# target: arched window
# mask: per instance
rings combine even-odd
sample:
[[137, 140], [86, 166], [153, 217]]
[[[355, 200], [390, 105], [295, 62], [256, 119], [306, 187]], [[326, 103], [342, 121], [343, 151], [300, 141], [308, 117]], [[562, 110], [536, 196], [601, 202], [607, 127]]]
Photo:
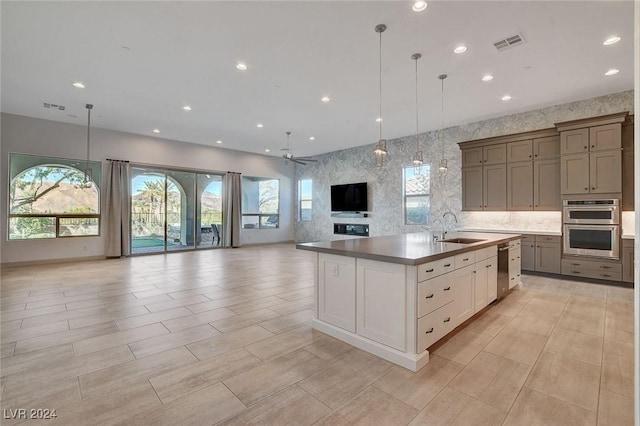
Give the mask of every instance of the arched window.
[[[84, 161], [37, 157], [11, 153], [11, 175], [9, 203], [9, 240], [16, 240], [99, 235], [100, 221], [100, 198], [98, 184], [101, 163], [90, 162], [88, 167]], [[95, 174], [98, 178], [94, 180]]]

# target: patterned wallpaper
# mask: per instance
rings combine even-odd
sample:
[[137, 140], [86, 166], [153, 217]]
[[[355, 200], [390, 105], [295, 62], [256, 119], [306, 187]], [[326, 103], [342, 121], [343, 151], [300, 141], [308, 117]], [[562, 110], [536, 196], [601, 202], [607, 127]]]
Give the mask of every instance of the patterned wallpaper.
[[[296, 180], [309, 178], [313, 179], [313, 202], [312, 221], [295, 223], [295, 240], [299, 242], [344, 239], [345, 235], [333, 235], [333, 223], [365, 223], [370, 225], [370, 236], [377, 236], [421, 231], [431, 228], [427, 226], [405, 225], [402, 201], [402, 167], [410, 164], [416, 148], [415, 135], [387, 141], [388, 157], [383, 168], [375, 168], [373, 153], [373, 144], [329, 153], [314, 157], [320, 161], [302, 166], [296, 165], [295, 174]], [[450, 168], [444, 178], [439, 178], [437, 168], [443, 152], [437, 130], [419, 134], [424, 154], [425, 164], [429, 163], [431, 168], [430, 219], [441, 218], [446, 211], [453, 211], [460, 221], [456, 226], [449, 215], [445, 224], [448, 229], [467, 226], [474, 227], [494, 228], [508, 226], [512, 229], [531, 229], [530, 223], [536, 213], [532, 212], [505, 213], [508, 217], [501, 215], [499, 224], [477, 222], [479, 218], [461, 211], [461, 155], [457, 142], [530, 131], [553, 127], [554, 123], [626, 111], [633, 113], [633, 90], [603, 96], [448, 128], [444, 129], [445, 155]], [[330, 185], [368, 181], [368, 193], [370, 218], [340, 218], [331, 216], [330, 205]], [[551, 228], [559, 228], [560, 224], [551, 220], [543, 224]], [[439, 231], [442, 225], [436, 222], [434, 230]], [[486, 221], [492, 221], [491, 216], [487, 216]], [[540, 223], [536, 222], [536, 228], [541, 227]]]

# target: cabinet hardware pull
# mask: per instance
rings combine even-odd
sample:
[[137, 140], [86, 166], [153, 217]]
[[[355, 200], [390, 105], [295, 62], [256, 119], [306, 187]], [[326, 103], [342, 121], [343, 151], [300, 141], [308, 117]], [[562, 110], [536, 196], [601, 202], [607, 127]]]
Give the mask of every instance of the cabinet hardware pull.
[[582, 264], [576, 263], [570, 263], [570, 265], [575, 266], [579, 266]]
[[531, 158], [531, 155], [529, 155], [529, 158]]
[[611, 275], [607, 274], [601, 274], [602, 277], [611, 277]]
[[596, 145], [591, 145], [592, 148], [596, 147], [594, 146]]
[[592, 190], [595, 190], [597, 188], [593, 187], [592, 186]]
[[520, 259], [520, 256], [517, 256], [517, 259]]
[[426, 331], [425, 334], [427, 334], [432, 333], [434, 329], [433, 330], [433, 326], [432, 328]]
[[569, 272], [572, 272], [570, 273], [580, 274], [580, 272], [578, 271], [573, 270]]
[[444, 267], [449, 267], [452, 265], [449, 263], [447, 264], [445, 264]]
[[584, 146], [585, 151], [587, 148], [588, 150], [588, 146]]
[[426, 299], [429, 299], [434, 297], [434, 294], [429, 294], [431, 295], [426, 296]]
[[446, 318], [443, 322], [445, 322], [445, 323], [450, 321], [451, 318], [450, 317]]
[[587, 187], [585, 188], [584, 189], [584, 190], [588, 190], [588, 187]]
[[431, 269], [426, 270], [427, 273], [433, 272], [435, 270], [433, 268]]
[[539, 156], [537, 155], [539, 154], [535, 154], [535, 157]]
[[468, 258], [463, 258], [463, 261], [467, 261], [470, 259]]
[[488, 268], [492, 266], [493, 265], [486, 265], [486, 268]]
[[611, 267], [609, 266], [601, 265], [600, 268], [605, 269], [611, 269]]
[[447, 287], [442, 291], [448, 291], [452, 288], [450, 286], [448, 287]]

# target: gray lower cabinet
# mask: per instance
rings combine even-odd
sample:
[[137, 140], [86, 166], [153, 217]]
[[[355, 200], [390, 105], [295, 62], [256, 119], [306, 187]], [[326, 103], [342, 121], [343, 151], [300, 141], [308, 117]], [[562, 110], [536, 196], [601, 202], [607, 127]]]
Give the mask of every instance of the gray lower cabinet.
[[562, 260], [562, 274], [578, 277], [593, 278], [614, 281], [622, 281], [622, 265], [620, 262], [603, 260], [587, 260], [578, 257], [574, 258], [566, 258]]
[[521, 248], [521, 269], [528, 271], [535, 271], [535, 242], [532, 238], [532, 241], [526, 241], [523, 237]]
[[540, 272], [559, 274], [561, 273], [561, 246], [559, 243], [547, 242], [538, 242], [536, 238], [535, 257], [535, 271]]
[[634, 239], [623, 239], [622, 242], [622, 281], [627, 282], [634, 283]]

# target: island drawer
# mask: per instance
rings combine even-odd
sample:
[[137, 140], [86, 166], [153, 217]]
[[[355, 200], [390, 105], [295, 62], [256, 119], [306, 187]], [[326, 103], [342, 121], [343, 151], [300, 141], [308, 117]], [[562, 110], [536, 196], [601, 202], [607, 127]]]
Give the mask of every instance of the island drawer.
[[418, 265], [418, 282], [421, 282], [427, 280], [454, 270], [454, 257], [450, 257], [423, 264]]
[[418, 295], [418, 316], [419, 318], [434, 311], [440, 307], [454, 300], [454, 281], [453, 274], [445, 274], [419, 284]]
[[463, 253], [455, 256], [455, 269], [459, 269], [475, 263], [475, 254], [474, 250], [469, 252]]
[[536, 242], [544, 242], [556, 244], [560, 244], [561, 242], [561, 236], [556, 236], [540, 235], [536, 235]]
[[417, 353], [420, 353], [425, 350], [447, 334], [453, 329], [453, 322], [454, 320], [452, 312], [453, 303], [449, 303], [426, 315], [418, 320]]
[[523, 234], [521, 238], [521, 242], [524, 243], [534, 243], [535, 241], [535, 235], [525, 234]]
[[475, 262], [478, 262], [492, 257], [497, 256], [497, 246], [490, 246], [492, 247], [488, 247], [481, 249], [479, 249], [475, 251]]

